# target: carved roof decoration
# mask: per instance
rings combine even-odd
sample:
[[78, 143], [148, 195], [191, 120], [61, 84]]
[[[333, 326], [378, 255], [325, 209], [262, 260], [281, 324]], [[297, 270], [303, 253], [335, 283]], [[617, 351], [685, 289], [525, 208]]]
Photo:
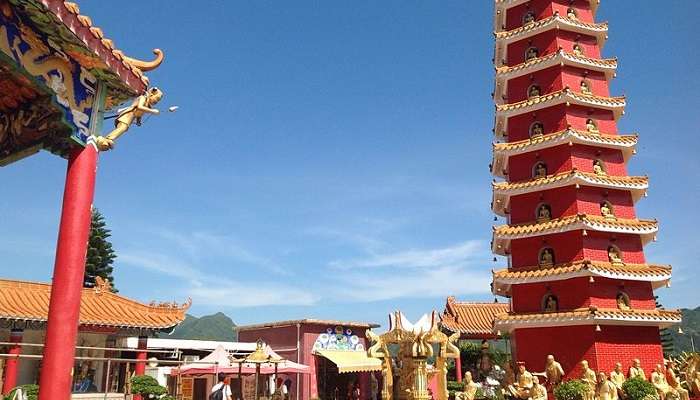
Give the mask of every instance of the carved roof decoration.
[[493, 230], [492, 251], [500, 255], [505, 255], [509, 252], [510, 242], [512, 240], [566, 232], [580, 230], [586, 234], [587, 230], [604, 232], [639, 235], [644, 245], [653, 239], [658, 231], [658, 222], [654, 220], [626, 219], [607, 219], [601, 216], [578, 214], [544, 222], [528, 223], [524, 224], [495, 226]]
[[[503, 29], [505, 14], [508, 9], [522, 4], [532, 0], [495, 0], [495, 7], [494, 30], [497, 31], [502, 31]], [[590, 8], [594, 16], [600, 3], [600, 0], [589, 0]]]
[[626, 104], [625, 96], [613, 97], [608, 97], [584, 94], [572, 90], [567, 87], [561, 90], [530, 98], [519, 102], [496, 105], [496, 122], [495, 131], [499, 140], [504, 137], [503, 132], [506, 132], [508, 118], [512, 116], [535, 111], [544, 108], [550, 107], [561, 104], [591, 107], [612, 111], [616, 121], [624, 112]]
[[681, 311], [660, 309], [650, 310], [643, 310], [637, 309], [626, 311], [615, 309], [600, 309], [592, 307], [567, 311], [543, 313], [526, 313], [499, 315], [494, 322], [494, 330], [509, 332], [517, 328], [526, 328], [581, 325], [622, 325], [645, 326], [658, 326], [662, 328], [681, 322]]
[[633, 201], [639, 200], [646, 192], [649, 186], [647, 176], [622, 176], [598, 175], [573, 169], [572, 171], [526, 181], [516, 182], [497, 182], [492, 184], [493, 190], [492, 210], [498, 215], [505, 216], [509, 207], [512, 196], [541, 191], [573, 185], [580, 186], [588, 186], [612, 189], [627, 190], [631, 192]]
[[512, 285], [564, 280], [581, 277], [597, 277], [622, 280], [651, 282], [654, 290], [670, 283], [672, 267], [667, 265], [637, 264], [613, 264], [609, 262], [605, 262], [586, 260], [581, 260], [547, 267], [535, 266], [516, 269], [503, 269], [492, 271], [493, 277], [493, 293], [497, 295], [508, 296]]
[[451, 332], [458, 332], [462, 334], [462, 338], [469, 337], [467, 338], [485, 339], [494, 338], [493, 323], [496, 316], [507, 312], [511, 309], [508, 303], [500, 303], [496, 302], [486, 303], [458, 302], [453, 296], [447, 297], [445, 309], [440, 316], [441, 320], [441, 327]]
[[630, 135], [617, 135], [593, 133], [572, 128], [568, 128], [564, 130], [515, 142], [493, 143], [493, 153], [492, 170], [493, 174], [499, 177], [505, 177], [508, 166], [509, 158], [513, 156], [567, 144], [571, 145], [574, 144], [589, 145], [619, 150], [622, 152], [625, 162], [634, 154], [638, 139], [638, 135], [634, 134]]
[[507, 92], [507, 85], [510, 80], [521, 76], [526, 75], [555, 66], [562, 66], [566, 65], [592, 71], [597, 71], [604, 74], [609, 82], [615, 75], [617, 67], [617, 58], [607, 59], [596, 59], [578, 55], [564, 51], [560, 47], [556, 52], [526, 61], [526, 62], [512, 66], [502, 66], [496, 68], [496, 87], [494, 95], [494, 101], [498, 104], [503, 104], [505, 100], [503, 98]]
[[[190, 299], [184, 304], [166, 303], [146, 305], [119, 295], [112, 292], [108, 282], [100, 280], [94, 288], [85, 288], [82, 292], [80, 314], [80, 326], [120, 328], [130, 329], [167, 330], [179, 324], [184, 320], [186, 312], [191, 304]], [[46, 322], [48, 318], [48, 312], [51, 289], [51, 284], [0, 279], [0, 320], [36, 322]]]

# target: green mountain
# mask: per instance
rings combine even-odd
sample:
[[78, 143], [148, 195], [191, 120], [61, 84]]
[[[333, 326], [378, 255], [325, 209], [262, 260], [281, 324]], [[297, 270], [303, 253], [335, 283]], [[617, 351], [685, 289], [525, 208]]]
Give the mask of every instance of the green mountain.
[[680, 353], [684, 351], [692, 351], [691, 340], [691, 336], [693, 337], [696, 350], [700, 350], [700, 307], [693, 309], [681, 309], [682, 315], [682, 322], [680, 326], [684, 334], [678, 334], [678, 327], [673, 327], [669, 330], [673, 339], [675, 353]]
[[161, 334], [160, 338], [183, 339], [213, 340], [220, 341], [237, 341], [237, 334], [234, 332], [235, 324], [229, 317], [220, 312], [216, 314], [197, 317], [187, 314], [185, 320], [179, 325], [175, 329], [172, 334]]

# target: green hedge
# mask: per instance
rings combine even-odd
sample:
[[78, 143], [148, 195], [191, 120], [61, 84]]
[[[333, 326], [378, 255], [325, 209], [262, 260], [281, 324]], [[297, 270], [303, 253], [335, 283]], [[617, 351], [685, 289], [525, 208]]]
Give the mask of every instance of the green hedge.
[[554, 388], [554, 395], [557, 400], [584, 400], [584, 396], [590, 389], [588, 385], [581, 380], [571, 380], [562, 383]]
[[627, 396], [628, 400], [655, 400], [659, 398], [656, 389], [652, 383], [640, 377], [634, 377], [636, 378], [629, 379], [623, 383], [622, 388]]
[[27, 395], [28, 400], [37, 400], [38, 397], [39, 385], [30, 384], [28, 385], [22, 385], [15, 388], [3, 399], [7, 400], [11, 400], [17, 390], [17, 389], [21, 388], [24, 394]]

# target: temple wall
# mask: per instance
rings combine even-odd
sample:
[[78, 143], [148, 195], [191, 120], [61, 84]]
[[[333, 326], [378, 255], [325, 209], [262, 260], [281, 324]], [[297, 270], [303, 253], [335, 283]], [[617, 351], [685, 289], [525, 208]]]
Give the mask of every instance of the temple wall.
[[539, 50], [539, 57], [556, 52], [558, 49], [558, 45], [556, 33], [553, 31], [547, 31], [536, 36], [511, 43], [508, 47], [507, 56], [507, 65], [512, 66], [525, 62], [526, 50], [531, 47], [535, 47]]
[[528, 90], [532, 84], [538, 85], [541, 90], [541, 94], [545, 94], [561, 90], [563, 87], [561, 76], [561, 68], [556, 66], [511, 79], [508, 81], [507, 96], [507, 102], [512, 103], [519, 102], [528, 99]]
[[530, 152], [523, 154], [510, 157], [508, 168], [508, 178], [509, 182], [527, 181], [531, 180], [533, 176], [533, 170], [536, 163], [543, 162], [546, 164], [548, 175], [553, 175], [565, 172], [571, 171], [573, 166], [571, 158], [571, 150], [567, 144], [559, 146], [548, 148], [535, 152]]
[[630, 369], [632, 359], [639, 358], [648, 379], [654, 366], [659, 363], [663, 363], [663, 351], [660, 342], [660, 336], [658, 327], [621, 326], [601, 326], [601, 332], [597, 332], [595, 350], [598, 366], [604, 371], [612, 371], [616, 362], [622, 362], [625, 373]]
[[578, 130], [586, 131], [586, 121], [590, 118], [595, 120], [600, 132], [608, 134], [613, 134], [617, 133], [617, 125], [614, 119], [614, 115], [612, 111], [598, 109], [594, 110], [574, 105], [568, 106], [561, 104], [529, 113], [525, 113], [513, 116], [508, 118], [507, 141], [512, 142], [529, 139], [529, 129], [531, 124], [536, 121], [540, 121], [544, 126], [544, 130], [545, 134], [564, 130], [569, 126]]
[[522, 26], [523, 18], [526, 12], [530, 10], [534, 12], [536, 21], [545, 18], [546, 18], [552, 15], [551, 6], [551, 1], [547, 0], [534, 0], [511, 8], [506, 11], [506, 30], [511, 30]]
[[557, 234], [513, 240], [511, 243], [511, 264], [513, 268], [531, 267], [537, 265], [539, 261], [539, 253], [542, 248], [546, 246], [554, 249], [554, 263], [564, 263], [584, 259], [582, 236], [581, 231], [571, 231]]
[[625, 263], [638, 264], [642, 264], [646, 262], [641, 241], [638, 235], [621, 234], [617, 234], [615, 240], [613, 241], [610, 234], [602, 232], [588, 231], [588, 235], [583, 238], [584, 253], [583, 254], [584, 258], [595, 261], [608, 261], [608, 246], [613, 245], [619, 248], [621, 252], [622, 259]]

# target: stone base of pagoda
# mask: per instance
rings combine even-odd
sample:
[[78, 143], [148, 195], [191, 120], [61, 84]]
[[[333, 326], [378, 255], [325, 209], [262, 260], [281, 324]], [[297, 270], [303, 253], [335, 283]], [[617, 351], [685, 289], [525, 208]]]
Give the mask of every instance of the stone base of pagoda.
[[656, 364], [663, 363], [663, 355], [658, 326], [631, 326], [601, 325], [598, 332], [595, 325], [580, 325], [576, 326], [542, 327], [515, 329], [511, 334], [514, 360], [525, 362], [529, 371], [544, 371], [546, 358], [550, 354], [554, 355], [556, 360], [560, 362], [566, 374], [566, 379], [580, 378], [582, 373], [579, 362], [586, 359], [593, 370], [608, 372], [612, 371], [616, 362], [621, 362], [625, 373], [629, 368], [633, 359], [638, 358], [644, 370], [649, 374]]

